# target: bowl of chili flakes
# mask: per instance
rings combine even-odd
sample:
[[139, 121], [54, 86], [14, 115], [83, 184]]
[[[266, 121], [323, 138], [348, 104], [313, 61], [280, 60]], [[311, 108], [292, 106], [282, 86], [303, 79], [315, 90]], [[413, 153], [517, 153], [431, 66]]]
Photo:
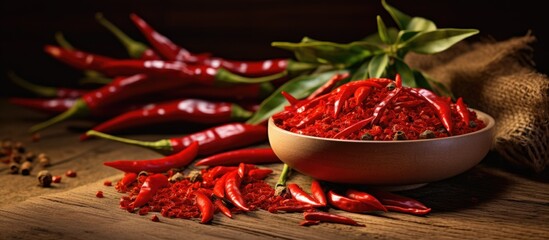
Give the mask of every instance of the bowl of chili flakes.
[[[438, 97], [421, 89], [398, 86], [400, 92], [392, 97], [392, 101], [383, 103], [395, 90], [389, 81], [383, 80], [374, 85], [364, 84], [371, 91], [367, 97], [361, 96], [360, 102], [356, 98], [360, 87], [353, 87], [351, 94], [346, 93], [346, 99], [341, 99], [344, 85], [314, 100], [299, 103], [273, 115], [268, 122], [269, 143], [279, 159], [293, 169], [318, 180], [339, 183], [360, 184], [400, 190], [418, 187], [430, 182], [438, 181], [458, 175], [477, 165], [487, 154], [492, 147], [495, 121], [491, 116], [481, 111], [466, 107], [459, 98], [459, 106], [448, 98]], [[338, 100], [340, 108], [338, 114], [334, 114], [336, 106]], [[435, 107], [431, 101], [436, 99], [439, 105]], [[384, 109], [379, 110], [381, 105], [385, 105]]]

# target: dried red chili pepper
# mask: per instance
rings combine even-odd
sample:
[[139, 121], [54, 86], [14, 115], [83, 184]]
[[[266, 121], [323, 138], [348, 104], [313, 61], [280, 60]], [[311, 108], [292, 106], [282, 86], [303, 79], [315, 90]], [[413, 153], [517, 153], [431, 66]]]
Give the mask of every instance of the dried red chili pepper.
[[281, 95], [282, 94], [291, 106], [296, 105], [299, 101], [299, 100], [295, 98], [295, 97], [288, 93], [284, 91], [281, 91]]
[[229, 172], [236, 170], [238, 170], [238, 167], [230, 166], [215, 166], [207, 171], [203, 176], [207, 174], [208, 178], [214, 179], [222, 176]]
[[215, 199], [214, 201], [214, 205], [226, 216], [230, 218], [232, 218], [232, 214], [229, 208], [224, 204], [222, 200], [218, 199]]
[[447, 101], [441, 99], [436, 95], [430, 91], [426, 89], [408, 88], [408, 92], [414, 95], [419, 98], [427, 101], [436, 111], [437, 115], [447, 131], [450, 136], [453, 130], [453, 124], [450, 105]]
[[200, 146], [198, 154], [203, 156], [250, 145], [267, 140], [267, 128], [262, 125], [254, 125], [243, 123], [227, 123], [186, 135], [182, 137], [176, 137], [167, 139], [163, 139], [153, 142], [140, 141], [118, 137], [94, 131], [88, 131], [85, 136], [81, 137], [81, 140], [85, 140], [89, 136], [96, 136], [129, 144], [150, 148], [163, 154], [172, 154], [180, 151], [186, 148], [193, 142], [198, 142]]
[[171, 101], [148, 105], [140, 109], [130, 111], [117, 116], [94, 127], [92, 130], [99, 132], [110, 133], [132, 128], [148, 126], [155, 124], [181, 122], [194, 122], [203, 124], [224, 123], [235, 121], [241, 121], [250, 117], [252, 113], [235, 104], [227, 102], [214, 102], [197, 99], [184, 99], [182, 100]]
[[[225, 196], [225, 190], [226, 180], [229, 174], [231, 172], [228, 172], [221, 176], [215, 183], [213, 188], [213, 192], [215, 196], [221, 199], [223, 199]], [[232, 172], [236, 171], [237, 170], [233, 170]]]
[[248, 176], [252, 179], [257, 180], [262, 180], [264, 179], [274, 171], [272, 169], [264, 168], [258, 168], [256, 169], [252, 169], [248, 172]]
[[287, 188], [294, 199], [300, 202], [311, 205], [317, 207], [322, 207], [327, 205], [323, 205], [315, 200], [312, 196], [307, 193], [298, 185], [294, 183], [289, 183], [288, 185], [287, 183]]
[[234, 204], [235, 206], [244, 211], [250, 211], [250, 209], [246, 204], [242, 195], [239, 188], [240, 188], [241, 180], [242, 180], [236, 171], [227, 174], [227, 176], [225, 184], [225, 193], [230, 202]]
[[338, 139], [344, 138], [351, 134], [352, 133], [357, 131], [362, 128], [368, 124], [370, 124], [374, 118], [373, 116], [368, 118], [367, 118], [357, 122], [342, 130], [335, 135], [334, 134], [333, 138]]
[[126, 192], [129, 186], [136, 181], [137, 181], [137, 173], [133, 172], [126, 172], [121, 180], [116, 183], [115, 189], [116, 189], [121, 192]]
[[318, 203], [323, 206], [327, 206], [328, 201], [327, 200], [326, 196], [322, 187], [319, 181], [315, 179], [313, 179], [311, 183], [311, 194]]
[[347, 189], [346, 194], [347, 197], [360, 201], [371, 206], [375, 209], [379, 210], [384, 211], [386, 212], [387, 210], [380, 201], [370, 194], [362, 191], [359, 191], [355, 189]]
[[342, 210], [349, 212], [360, 213], [376, 211], [384, 210], [370, 204], [368, 204], [358, 200], [349, 198], [338, 194], [333, 191], [334, 190], [329, 190], [327, 196], [329, 203], [336, 208]]
[[75, 103], [76, 99], [70, 98], [55, 98], [51, 99], [35, 98], [21, 98], [13, 97], [8, 99], [8, 102], [11, 104], [24, 107], [31, 109], [40, 111], [45, 113], [54, 114], [58, 114], [68, 110]]
[[151, 200], [158, 190], [168, 185], [168, 178], [162, 174], [158, 173], [154, 174], [148, 176], [141, 187], [139, 192], [134, 202], [130, 203], [131, 204], [127, 207], [131, 210], [141, 207], [146, 204]]
[[414, 199], [407, 197], [394, 193], [389, 192], [380, 190], [372, 190], [370, 191], [389, 211], [393, 211], [407, 213], [418, 215], [424, 215], [430, 212], [431, 208], [427, 207], [422, 203]]
[[386, 109], [387, 105], [391, 104], [392, 99], [393, 99], [401, 92], [402, 88], [402, 82], [401, 78], [399, 74], [397, 74], [395, 79], [395, 83], [396, 87], [390, 92], [387, 95], [382, 101], [377, 104], [374, 110], [372, 122], [372, 124], [376, 124], [378, 122], [382, 112]]
[[467, 107], [463, 101], [462, 97], [459, 97], [456, 102], [456, 109], [458, 113], [461, 117], [462, 121], [467, 125], [471, 124], [470, 123], [470, 115], [469, 111]]
[[190, 146], [183, 150], [173, 155], [168, 156], [163, 158], [148, 160], [120, 160], [108, 162], [104, 162], [104, 165], [115, 168], [122, 171], [127, 172], [131, 172], [138, 173], [142, 171], [158, 173], [162, 173], [167, 171], [173, 168], [181, 168], [188, 165], [197, 155], [199, 146], [197, 142], [193, 142]]
[[314, 221], [326, 222], [335, 223], [339, 223], [348, 225], [359, 226], [366, 226], [362, 224], [361, 224], [350, 218], [344, 216], [323, 212], [315, 211], [317, 212], [305, 212], [303, 213], [305, 220]]
[[339, 82], [345, 79], [349, 76], [349, 73], [344, 73], [340, 74], [335, 75], [331, 78], [324, 84], [320, 87], [318, 88], [306, 98], [306, 100], [310, 100], [327, 93], [333, 89]]
[[201, 219], [200, 223], [206, 223], [210, 222], [213, 218], [215, 209], [213, 204], [209, 197], [199, 191], [195, 191], [194, 194], [196, 196], [195, 200], [196, 204], [200, 210], [202, 216]]
[[195, 166], [207, 166], [230, 165], [236, 165], [242, 163], [258, 164], [259, 163], [277, 163], [281, 162], [280, 160], [269, 146], [264, 148], [251, 148], [241, 149], [224, 152], [209, 156], [200, 160], [195, 163]]

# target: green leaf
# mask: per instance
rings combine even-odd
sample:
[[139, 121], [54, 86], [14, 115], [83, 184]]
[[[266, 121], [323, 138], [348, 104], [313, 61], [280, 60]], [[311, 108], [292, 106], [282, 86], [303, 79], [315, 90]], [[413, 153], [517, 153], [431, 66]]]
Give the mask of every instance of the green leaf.
[[398, 44], [401, 43], [402, 43], [407, 41], [415, 36], [421, 32], [419, 31], [414, 31], [402, 30], [398, 32], [397, 40], [394, 42]]
[[455, 97], [451, 91], [447, 87], [447, 86], [429, 77], [418, 71], [415, 72], [416, 79], [423, 79], [422, 81], [431, 86], [433, 86], [432, 89], [437, 95], [442, 96], [446, 96], [451, 97], [455, 101]]
[[395, 22], [401, 30], [406, 30], [407, 26], [408, 26], [412, 19], [411, 17], [386, 3], [386, 1], [382, 0], [382, 4], [385, 9], [392, 17]]
[[437, 29], [437, 28], [434, 22], [430, 20], [420, 17], [413, 17], [405, 28], [405, 30], [410, 31], [432, 31]]
[[400, 74], [404, 86], [413, 87], [417, 87], [417, 84], [414, 75], [413, 70], [403, 61], [397, 58], [394, 58], [394, 62], [396, 70], [397, 73]]
[[368, 71], [369, 77], [373, 78], [377, 78], [381, 77], [386, 70], [387, 67], [389, 62], [389, 56], [386, 54], [381, 54], [373, 57], [368, 66]]
[[443, 51], [447, 49], [458, 42], [464, 39], [473, 35], [477, 34], [479, 31], [475, 29], [438, 29], [433, 31], [419, 33], [407, 41], [399, 45], [399, 49], [404, 49], [408, 51], [411, 51], [422, 54], [432, 54], [437, 53]]
[[385, 24], [382, 19], [378, 14], [377, 18], [377, 22], [378, 32], [379, 36], [383, 43], [389, 44], [393, 41], [390, 38], [390, 37]]
[[350, 81], [368, 79], [368, 68], [370, 61], [371, 60], [367, 60], [360, 66], [356, 69], [351, 77]]
[[[370, 44], [371, 45], [380, 46], [384, 44], [379, 35], [379, 33], [375, 33], [370, 35], [360, 40], [362, 41], [359, 42], [366, 42]], [[397, 39], [399, 32], [398, 28], [390, 27], [389, 28], [385, 28], [387, 29], [387, 33], [389, 37], [389, 39]]]
[[281, 92], [284, 91], [299, 99], [305, 98], [335, 75], [338, 74], [348, 73], [348, 70], [337, 70], [311, 75], [305, 75], [297, 77], [287, 82], [281, 86], [272, 94], [268, 97], [260, 104], [259, 108], [250, 119], [247, 120], [247, 123], [254, 124], [258, 124], [266, 120], [275, 113], [282, 111], [287, 104], [286, 99], [282, 96]]

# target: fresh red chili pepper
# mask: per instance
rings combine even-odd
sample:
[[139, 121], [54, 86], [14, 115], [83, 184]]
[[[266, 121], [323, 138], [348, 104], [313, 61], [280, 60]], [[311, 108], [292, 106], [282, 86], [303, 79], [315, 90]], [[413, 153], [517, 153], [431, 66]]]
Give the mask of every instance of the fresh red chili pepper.
[[238, 167], [230, 166], [216, 166], [207, 172], [209, 177], [210, 178], [214, 179], [224, 175], [229, 172], [236, 170], [238, 170]]
[[[215, 182], [213, 190], [214, 195], [219, 198], [222, 199], [225, 197], [225, 187], [227, 178], [229, 174], [231, 172], [229, 172], [223, 175]], [[232, 172], [236, 171], [238, 170], [233, 170]]]
[[327, 93], [332, 90], [332, 88], [338, 84], [339, 82], [343, 80], [349, 76], [349, 73], [345, 73], [341, 74], [337, 74], [335, 75], [331, 78], [324, 84], [320, 87], [318, 88], [305, 99], [310, 100]]
[[299, 100], [295, 98], [295, 97], [288, 93], [284, 91], [281, 91], [282, 96], [283, 95], [290, 105], [292, 105], [292, 106], [298, 103], [299, 101]]
[[469, 111], [467, 107], [463, 101], [462, 97], [459, 97], [456, 102], [456, 109], [458, 113], [461, 117], [463, 122], [467, 125], [469, 125], [470, 121], [470, 115]]
[[300, 202], [311, 205], [317, 207], [321, 207], [325, 206], [315, 200], [312, 196], [307, 193], [298, 185], [294, 183], [289, 183], [288, 185], [287, 183], [287, 188], [294, 199]]
[[337, 99], [334, 102], [334, 108], [333, 117], [336, 118], [341, 110], [345, 101], [350, 97], [353, 92], [353, 90], [348, 86], [344, 86], [339, 88], [335, 91], [337, 91], [340, 93], [337, 95]]
[[371, 87], [366, 86], [362, 86], [358, 88], [357, 88], [354, 93], [354, 97], [356, 104], [359, 104], [366, 99], [371, 91]]
[[194, 122], [203, 124], [224, 123], [232, 121], [239, 121], [244, 120], [250, 117], [252, 113], [235, 104], [227, 102], [214, 102], [197, 99], [186, 99], [182, 100], [170, 101], [156, 104], [151, 104], [140, 109], [124, 113], [116, 117], [95, 126], [92, 130], [100, 132], [109, 133], [116, 132], [127, 129], [148, 126], [155, 124], [181, 122]]
[[51, 99], [35, 98], [21, 98], [13, 97], [8, 99], [9, 103], [20, 106], [28, 108], [35, 110], [38, 110], [45, 113], [54, 114], [58, 114], [63, 112], [69, 109], [74, 103], [77, 99], [69, 98], [55, 98]]
[[329, 203], [336, 208], [342, 210], [349, 212], [359, 213], [375, 211], [379, 211], [380, 209], [369, 204], [362, 202], [358, 200], [349, 198], [342, 195], [336, 194], [333, 190], [329, 190], [327, 196]]
[[394, 193], [389, 192], [380, 190], [371, 190], [372, 195], [374, 195], [388, 210], [392, 211], [396, 211], [414, 214], [423, 215], [429, 213], [432, 209], [420, 202], [414, 199], [407, 197]]
[[244, 211], [250, 211], [250, 209], [246, 204], [244, 199], [240, 191], [241, 178], [239, 176], [237, 171], [232, 172], [228, 173], [226, 180], [225, 187], [225, 193], [227, 197], [231, 203], [240, 209]]
[[150, 142], [140, 141], [118, 137], [94, 131], [88, 131], [86, 135], [80, 138], [84, 141], [89, 136], [96, 136], [129, 144], [150, 148], [163, 154], [172, 154], [180, 151], [186, 148], [193, 142], [199, 142], [199, 155], [204, 156], [224, 151], [246, 146], [267, 140], [267, 128], [262, 125], [254, 125], [243, 123], [227, 123], [180, 137], [159, 140], [154, 142]]
[[386, 212], [387, 210], [379, 200], [377, 199], [372, 195], [368, 193], [354, 189], [347, 189], [346, 194], [347, 197], [360, 201], [371, 206], [375, 209]]
[[158, 190], [168, 185], [168, 178], [164, 175], [159, 173], [157, 174], [153, 174], [148, 176], [141, 187], [139, 193], [136, 198], [134, 202], [130, 203], [128, 207], [132, 210], [135, 208], [141, 207], [146, 204], [151, 200]]
[[314, 221], [326, 222], [335, 223], [339, 223], [348, 225], [359, 226], [366, 226], [362, 224], [361, 224], [350, 218], [344, 216], [323, 212], [316, 211], [314, 212], [305, 212], [303, 213], [305, 220]]
[[86, 89], [78, 89], [58, 87], [54, 87], [39, 85], [30, 82], [22, 78], [13, 72], [11, 71], [7, 73], [10, 80], [17, 85], [41, 97], [56, 98], [77, 98], [81, 96], [90, 91]]
[[186, 97], [187, 98], [195, 98], [215, 100], [235, 101], [250, 100], [262, 100], [273, 92], [273, 85], [269, 82], [260, 83], [238, 84], [226, 86], [213, 86], [195, 85], [191, 85], [171, 90], [163, 91], [163, 98], [168, 99], [173, 99]]
[[206, 223], [210, 222], [213, 218], [215, 209], [213, 204], [209, 197], [199, 191], [195, 191], [194, 194], [196, 197], [195, 201], [202, 215], [200, 223]]
[[229, 208], [224, 204], [222, 200], [218, 199], [215, 199], [214, 202], [215, 206], [226, 216], [230, 218], [232, 218], [232, 214]]
[[250, 164], [246, 164], [241, 162], [238, 167], [237, 170], [239, 176], [243, 179], [247, 176], [249, 171], [258, 167], [254, 166], [256, 165]]
[[109, 57], [77, 50], [72, 50], [59, 47], [51, 45], [47, 45], [44, 47], [44, 51], [56, 59], [69, 65], [77, 69], [82, 70], [92, 70], [99, 71], [102, 65], [107, 62], [114, 61], [114, 59]]
[[120, 191], [125, 192], [128, 186], [137, 180], [137, 173], [133, 172], [127, 172], [123, 175], [125, 176], [117, 183], [116, 188], [116, 189]]
[[327, 206], [328, 201], [327, 200], [326, 196], [322, 187], [319, 181], [315, 179], [313, 179], [311, 183], [311, 194], [318, 203], [323, 206]]
[[392, 99], [393, 99], [401, 92], [402, 88], [402, 82], [401, 78], [399, 74], [397, 74], [395, 80], [396, 87], [390, 92], [387, 95], [382, 101], [377, 104], [374, 110], [372, 122], [372, 124], [376, 124], [379, 120], [381, 116], [381, 113], [386, 109], [387, 105], [391, 104]]
[[131, 13], [130, 18], [138, 29], [139, 29], [148, 41], [159, 54], [166, 59], [170, 60], [186, 62], [197, 62], [206, 58], [210, 56], [210, 54], [193, 54], [187, 50], [179, 46], [174, 43], [169, 39], [163, 35], [159, 33], [154, 29], [143, 19], [135, 13]]
[[163, 158], [148, 160], [120, 160], [108, 162], [104, 162], [104, 165], [115, 168], [122, 171], [127, 172], [133, 172], [138, 173], [142, 171], [150, 172], [161, 173], [165, 172], [173, 168], [181, 168], [188, 165], [197, 156], [199, 145], [198, 147], [198, 142], [195, 142], [187, 148], [173, 155], [168, 156]]
[[131, 58], [149, 60], [160, 60], [161, 58], [154, 50], [150, 48], [145, 44], [137, 41], [131, 38], [120, 29], [111, 22], [104, 17], [102, 13], [96, 13], [95, 17], [98, 22], [106, 28], [123, 44]]
[[450, 136], [453, 129], [452, 124], [453, 124], [450, 105], [447, 101], [441, 99], [436, 95], [430, 91], [426, 89], [408, 88], [408, 92], [409, 92], [419, 98], [425, 100], [435, 109], [438, 116], [447, 131]]
[[248, 148], [235, 150], [224, 152], [209, 156], [200, 160], [195, 163], [195, 166], [206, 166], [229, 165], [236, 165], [242, 163], [240, 162], [253, 164], [264, 163], [277, 163], [281, 162], [280, 160], [269, 146], [264, 148]]
[[251, 169], [248, 173], [248, 176], [253, 179], [256, 180], [262, 180], [264, 179], [272, 173], [273, 171], [272, 169], [264, 168], [259, 168], [255, 169]]

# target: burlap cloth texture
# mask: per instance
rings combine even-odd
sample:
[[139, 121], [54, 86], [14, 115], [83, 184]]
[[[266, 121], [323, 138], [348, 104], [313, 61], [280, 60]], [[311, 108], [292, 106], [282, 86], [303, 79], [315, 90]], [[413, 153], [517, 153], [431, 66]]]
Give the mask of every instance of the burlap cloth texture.
[[439, 54], [430, 55], [408, 54], [405, 60], [413, 68], [420, 70], [428, 76], [446, 85], [456, 97], [462, 96], [468, 106], [490, 114], [496, 120], [494, 141], [492, 147], [504, 160], [509, 162], [514, 166], [531, 170], [538, 173], [544, 170], [549, 163], [549, 78], [536, 70], [532, 58], [534, 51], [531, 45], [537, 40], [532, 34], [521, 37], [515, 37], [504, 41], [486, 40], [475, 42], [462, 42]]

